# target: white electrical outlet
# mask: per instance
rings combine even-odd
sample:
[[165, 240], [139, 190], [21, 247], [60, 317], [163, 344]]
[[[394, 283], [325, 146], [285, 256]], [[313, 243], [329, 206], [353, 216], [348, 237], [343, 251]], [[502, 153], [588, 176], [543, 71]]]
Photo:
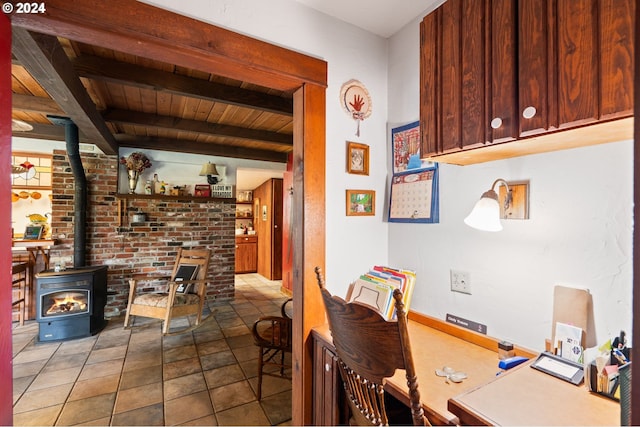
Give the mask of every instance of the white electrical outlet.
[[471, 294], [470, 280], [470, 276], [468, 272], [457, 270], [450, 270], [450, 274], [451, 292], [458, 292], [467, 294]]

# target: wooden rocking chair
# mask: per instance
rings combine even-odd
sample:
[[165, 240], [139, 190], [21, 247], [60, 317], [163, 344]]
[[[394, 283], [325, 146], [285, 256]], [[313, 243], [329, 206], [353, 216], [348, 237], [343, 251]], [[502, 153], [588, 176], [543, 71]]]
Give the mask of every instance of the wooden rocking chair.
[[[162, 332], [166, 335], [169, 331], [171, 319], [196, 314], [195, 326], [199, 325], [202, 319], [202, 313], [206, 296], [207, 278], [210, 255], [210, 250], [189, 250], [180, 248], [177, 257], [171, 276], [137, 276], [129, 280], [130, 288], [127, 310], [124, 325], [125, 329], [129, 327], [131, 316], [141, 316], [164, 320]], [[168, 278], [168, 291], [161, 293], [137, 293], [138, 282]]]
[[405, 369], [409, 391], [411, 419], [407, 423], [413, 422], [413, 425], [430, 425], [422, 408], [418, 386], [410, 345], [407, 327], [407, 318], [402, 301], [402, 294], [398, 289], [394, 293], [397, 321], [387, 321], [376, 311], [367, 306], [356, 302], [346, 303], [343, 299], [331, 295], [325, 288], [321, 268], [315, 267], [317, 279], [325, 306], [342, 378], [351, 412], [350, 425], [389, 425], [389, 415], [385, 404], [384, 379], [393, 376], [396, 369]]

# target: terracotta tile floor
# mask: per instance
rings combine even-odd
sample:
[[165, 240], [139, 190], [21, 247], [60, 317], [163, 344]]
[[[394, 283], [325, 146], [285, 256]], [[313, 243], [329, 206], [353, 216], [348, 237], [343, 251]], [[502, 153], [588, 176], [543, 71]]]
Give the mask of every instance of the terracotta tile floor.
[[[232, 302], [211, 304], [205, 310], [205, 316], [212, 315], [195, 331], [162, 337], [160, 320], [137, 318], [132, 329], [123, 330], [123, 317], [109, 320], [107, 327], [96, 336], [54, 343], [35, 343], [39, 325], [33, 320], [21, 327], [14, 323], [13, 336], [13, 377], [14, 425], [60, 426], [65, 425], [212, 425], [291, 425], [291, 380], [264, 375], [262, 401], [256, 401], [258, 347], [254, 345], [250, 330], [253, 323], [259, 316], [280, 314], [280, 305], [288, 297], [280, 292], [281, 281], [269, 281], [256, 274], [236, 275], [236, 296]], [[172, 321], [172, 331], [188, 326], [188, 318]]]

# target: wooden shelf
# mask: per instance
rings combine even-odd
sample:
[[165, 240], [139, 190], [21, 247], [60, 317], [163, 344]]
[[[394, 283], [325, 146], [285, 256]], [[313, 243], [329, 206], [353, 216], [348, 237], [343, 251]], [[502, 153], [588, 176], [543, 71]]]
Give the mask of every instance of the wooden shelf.
[[192, 201], [205, 202], [211, 202], [236, 203], [236, 198], [224, 198], [202, 197], [198, 197], [190, 195], [183, 195], [179, 196], [154, 194], [150, 195], [146, 194], [120, 194], [120, 193], [115, 196], [118, 199], [153, 199], [158, 200], [177, 201], [194, 202]]

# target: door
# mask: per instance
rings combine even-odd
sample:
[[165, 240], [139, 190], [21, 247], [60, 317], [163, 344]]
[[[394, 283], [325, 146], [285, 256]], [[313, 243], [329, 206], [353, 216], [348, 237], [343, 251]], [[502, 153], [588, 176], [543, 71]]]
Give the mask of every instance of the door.
[[[11, 360], [12, 356], [11, 293], [11, 243], [10, 239], [11, 211], [10, 197], [11, 129], [11, 101], [11, 25], [7, 14], [0, 14], [0, 97], [3, 101], [0, 105], [0, 178], [4, 184], [0, 185], [0, 258], [3, 264], [0, 269], [0, 314], [0, 368], [0, 389], [5, 390], [12, 390], [12, 369]], [[0, 396], [0, 425], [12, 425], [12, 394], [4, 391]]]

